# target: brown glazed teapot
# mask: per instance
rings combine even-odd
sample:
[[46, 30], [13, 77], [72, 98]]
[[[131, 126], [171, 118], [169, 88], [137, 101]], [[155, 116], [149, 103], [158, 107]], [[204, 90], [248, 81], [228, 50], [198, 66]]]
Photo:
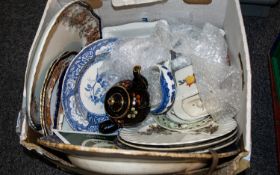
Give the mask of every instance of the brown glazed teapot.
[[99, 129], [101, 133], [110, 133], [121, 127], [127, 126], [131, 126], [139, 123], [143, 121], [146, 117], [150, 111], [149, 97], [148, 88], [148, 83], [145, 77], [140, 74], [141, 68], [140, 66], [135, 66], [133, 69], [134, 80], [126, 80], [119, 82], [110, 88], [106, 94], [104, 104], [106, 113], [110, 116], [110, 120], [104, 122], [99, 125]]

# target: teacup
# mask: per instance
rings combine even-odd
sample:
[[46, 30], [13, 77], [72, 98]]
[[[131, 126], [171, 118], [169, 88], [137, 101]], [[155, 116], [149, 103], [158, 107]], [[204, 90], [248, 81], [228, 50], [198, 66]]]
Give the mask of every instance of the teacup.
[[173, 103], [175, 99], [176, 91], [175, 80], [172, 74], [169, 61], [165, 61], [162, 65], [159, 64], [154, 67], [153, 70], [159, 72], [159, 77], [161, 92], [161, 99], [159, 103], [157, 104], [153, 104], [151, 107], [151, 113], [155, 115], [160, 114], [162, 114], [169, 110]]
[[[176, 114], [176, 117], [180, 119], [181, 120], [190, 122], [204, 119], [205, 117], [209, 115], [204, 107], [202, 102], [199, 96], [199, 93], [196, 84], [196, 79], [193, 70], [192, 66], [188, 66], [175, 72], [176, 83], [177, 87], [177, 93], [175, 101], [173, 107], [174, 114]], [[169, 119], [174, 120], [172, 116], [170, 114]]]

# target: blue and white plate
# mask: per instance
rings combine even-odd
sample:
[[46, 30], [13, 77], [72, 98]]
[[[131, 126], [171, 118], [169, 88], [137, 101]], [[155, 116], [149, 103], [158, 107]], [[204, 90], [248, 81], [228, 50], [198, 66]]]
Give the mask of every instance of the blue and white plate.
[[102, 122], [109, 119], [105, 112], [104, 107], [104, 99], [106, 90], [108, 87], [108, 81], [105, 77], [105, 72], [99, 69], [102, 65], [104, 60], [105, 59], [109, 58], [109, 54], [112, 48], [116, 44], [117, 39], [109, 39], [99, 40], [91, 44], [82, 50], [74, 59], [71, 63], [66, 73], [63, 84], [62, 91], [62, 103], [64, 110], [66, 119], [72, 129], [79, 131], [98, 132], [98, 125]]

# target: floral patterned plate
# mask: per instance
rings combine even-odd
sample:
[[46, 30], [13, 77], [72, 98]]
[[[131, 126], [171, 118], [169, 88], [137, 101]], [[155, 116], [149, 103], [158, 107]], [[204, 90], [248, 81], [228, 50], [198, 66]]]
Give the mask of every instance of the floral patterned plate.
[[222, 138], [233, 131], [237, 128], [237, 123], [234, 119], [230, 118], [222, 118], [217, 121], [218, 126], [219, 127], [215, 129], [211, 128], [204, 128], [207, 130], [202, 130], [202, 132], [187, 132], [185, 133], [168, 130], [161, 127], [156, 123], [152, 117], [150, 117], [138, 126], [133, 128], [124, 128], [119, 131], [119, 137], [126, 142], [132, 144], [151, 146], [172, 146], [187, 145], [196, 144], [204, 142], [209, 142], [218, 139]]
[[197, 122], [189, 123], [178, 123], [174, 122], [168, 118], [167, 119], [166, 115], [158, 115], [153, 117], [157, 124], [166, 129], [174, 131], [183, 132], [188, 132], [200, 130], [204, 128], [208, 128], [211, 127], [216, 128], [214, 127], [218, 125], [217, 124], [213, 119], [211, 116], [209, 116], [203, 120]]
[[98, 132], [98, 127], [99, 123], [109, 119], [105, 112], [104, 107], [104, 99], [106, 90], [109, 84], [104, 72], [100, 72], [100, 67], [102, 66], [104, 59], [109, 58], [108, 54], [118, 39], [102, 39], [104, 40], [99, 40], [91, 44], [82, 50], [74, 59], [67, 70], [63, 83], [62, 92], [62, 103], [65, 114], [66, 119], [72, 129], [78, 131]]
[[120, 144], [123, 144], [129, 147], [143, 150], [158, 151], [178, 151], [197, 152], [203, 153], [205, 152], [209, 152], [209, 149], [216, 150], [218, 150], [230, 145], [231, 144], [235, 142], [238, 138], [238, 130], [234, 130], [234, 131], [225, 137], [220, 139], [209, 142], [207, 142], [199, 144], [190, 145], [170, 146], [163, 147], [161, 146], [149, 146], [132, 144], [125, 141], [119, 138], [118, 137], [118, 142], [120, 142]]
[[67, 4], [57, 13], [56, 13], [47, 26], [37, 46], [36, 51], [30, 58], [31, 64], [29, 68], [28, 67], [26, 86], [26, 93], [27, 113], [29, 118], [30, 126], [34, 129], [40, 131], [42, 129], [40, 117], [40, 97], [46, 75], [53, 62], [57, 57], [59, 55], [67, 51], [74, 51], [79, 52], [82, 48], [91, 43], [101, 38], [101, 24], [100, 19], [94, 12], [91, 6], [85, 2], [77, 1], [68, 1], [71, 2]]
[[40, 113], [41, 125], [43, 129], [45, 135], [50, 135], [52, 134], [52, 130], [53, 128], [57, 128], [59, 121], [59, 117], [62, 112], [63, 112], [60, 107], [61, 101], [61, 92], [62, 82], [64, 75], [65, 72], [68, 66], [77, 53], [78, 52], [65, 52], [54, 61], [47, 74], [44, 83], [40, 98]]

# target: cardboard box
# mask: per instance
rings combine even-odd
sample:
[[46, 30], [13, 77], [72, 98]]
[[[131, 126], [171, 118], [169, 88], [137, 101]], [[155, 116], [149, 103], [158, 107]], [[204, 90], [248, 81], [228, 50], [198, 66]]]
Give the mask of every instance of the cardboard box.
[[[250, 61], [246, 35], [244, 27], [243, 20], [240, 8], [239, 0], [209, 0], [170, 0], [138, 5], [132, 5], [124, 7], [113, 7], [111, 0], [104, 0], [101, 2], [98, 0], [87, 0], [96, 8], [95, 11], [100, 17], [102, 21], [102, 27], [108, 26], [119, 25], [131, 22], [140, 21], [144, 18], [148, 18], [151, 21], [162, 19], [166, 19], [168, 21], [176, 19], [186, 19], [190, 22], [199, 26], [203, 25], [205, 22], [209, 22], [221, 28], [223, 28], [226, 34], [225, 36], [229, 47], [229, 52], [232, 64], [238, 65], [242, 71], [242, 83], [243, 87], [240, 93], [242, 107], [236, 118], [238, 122], [240, 129], [242, 148], [237, 156], [226, 162], [217, 166], [213, 165], [217, 156], [209, 154], [211, 159], [213, 168], [209, 167], [194, 171], [181, 171], [185, 174], [202, 174], [208, 171], [214, 172], [214, 168], [216, 169], [215, 173], [220, 174], [230, 173], [235, 174], [249, 167], [251, 151], [251, 74]], [[20, 143], [29, 150], [34, 150], [38, 153], [44, 156], [64, 170], [85, 174], [90, 173], [75, 166], [68, 159], [54, 151], [42, 147], [38, 145], [37, 140], [41, 135], [33, 131], [28, 125], [26, 113], [26, 81], [23, 94], [22, 108], [19, 114], [18, 121], [17, 130], [20, 134]], [[29, 70], [32, 65], [32, 60], [33, 56], [43, 32], [51, 18], [66, 4], [72, 0], [48, 0], [47, 4], [29, 54], [25, 78], [29, 76], [28, 74]], [[199, 158], [204, 155], [197, 154], [183, 155], [185, 159], [194, 157]], [[104, 150], [96, 150], [101, 157]]]

